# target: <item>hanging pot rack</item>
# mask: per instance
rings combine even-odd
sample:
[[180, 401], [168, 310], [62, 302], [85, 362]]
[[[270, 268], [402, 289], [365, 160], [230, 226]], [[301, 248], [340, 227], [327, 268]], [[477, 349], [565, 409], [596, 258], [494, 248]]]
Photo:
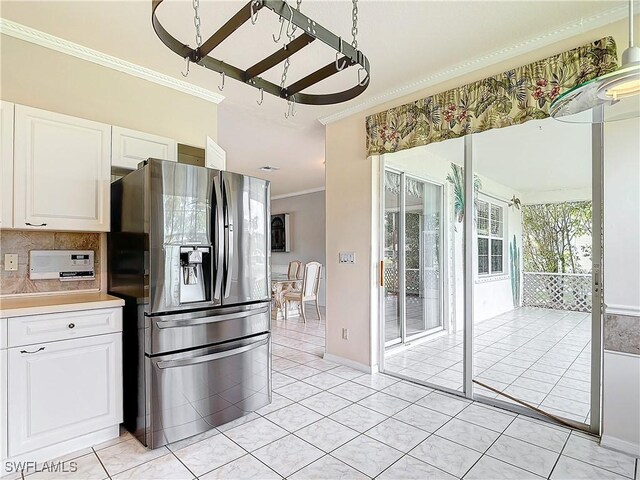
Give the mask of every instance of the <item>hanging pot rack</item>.
[[[163, 27], [156, 15], [158, 8], [164, 0], [152, 0], [152, 25], [159, 39], [171, 50], [186, 60], [188, 74], [188, 63], [194, 63], [221, 74], [223, 83], [225, 77], [232, 78], [260, 90], [260, 98], [266, 92], [286, 100], [292, 104], [327, 105], [340, 103], [353, 99], [365, 91], [369, 84], [370, 74], [369, 60], [361, 51], [308, 17], [282, 0], [251, 0], [244, 6], [209, 38], [200, 44], [194, 49], [175, 38]], [[272, 54], [245, 70], [210, 56], [211, 52], [249, 19], [254, 25], [257, 20], [258, 12], [265, 7], [279, 16], [280, 28], [280, 37], [272, 36], [275, 43], [282, 35], [282, 28], [286, 24], [286, 32], [289, 42]], [[336, 51], [335, 60], [330, 63], [287, 86], [275, 84], [259, 76], [289, 58], [317, 39], [324, 43]], [[337, 73], [355, 65], [359, 66], [357, 82], [355, 86], [340, 92], [325, 94], [309, 94], [302, 91]], [[303, 33], [294, 38], [296, 27]]]

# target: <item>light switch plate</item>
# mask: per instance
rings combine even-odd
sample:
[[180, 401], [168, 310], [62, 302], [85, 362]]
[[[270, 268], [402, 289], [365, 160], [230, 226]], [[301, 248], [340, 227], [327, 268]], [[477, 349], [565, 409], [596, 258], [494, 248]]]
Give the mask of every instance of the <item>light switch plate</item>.
[[340, 252], [339, 255], [339, 263], [346, 264], [355, 264], [355, 252]]
[[5, 254], [4, 261], [4, 270], [7, 271], [17, 271], [18, 269], [18, 254]]

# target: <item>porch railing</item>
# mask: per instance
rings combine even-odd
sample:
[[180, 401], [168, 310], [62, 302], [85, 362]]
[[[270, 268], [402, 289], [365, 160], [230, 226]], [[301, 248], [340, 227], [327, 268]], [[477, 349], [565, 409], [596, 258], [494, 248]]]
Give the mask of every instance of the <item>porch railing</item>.
[[[420, 269], [405, 269], [405, 279], [407, 294], [412, 295], [420, 295], [421, 291], [421, 286]], [[394, 264], [391, 266], [385, 266], [384, 278], [387, 292], [392, 293], [397, 293], [399, 288], [398, 271]], [[430, 282], [437, 286], [438, 278], [436, 271], [433, 270], [426, 273], [428, 283]]]
[[538, 307], [553, 309], [586, 312], [591, 312], [592, 306], [592, 289], [591, 274], [571, 274], [551, 273], [523, 272], [523, 306]]

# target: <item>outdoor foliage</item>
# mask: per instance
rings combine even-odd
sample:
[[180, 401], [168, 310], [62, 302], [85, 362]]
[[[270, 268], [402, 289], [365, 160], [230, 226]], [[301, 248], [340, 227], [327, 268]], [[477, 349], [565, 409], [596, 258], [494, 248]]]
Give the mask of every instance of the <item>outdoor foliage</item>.
[[591, 246], [579, 246], [579, 241], [591, 236], [592, 230], [592, 202], [582, 202], [568, 202], [553, 204], [524, 205], [522, 209], [523, 227], [523, 249], [524, 271], [529, 272], [562, 273], [590, 273], [590, 270], [581, 265], [581, 259], [591, 259]]

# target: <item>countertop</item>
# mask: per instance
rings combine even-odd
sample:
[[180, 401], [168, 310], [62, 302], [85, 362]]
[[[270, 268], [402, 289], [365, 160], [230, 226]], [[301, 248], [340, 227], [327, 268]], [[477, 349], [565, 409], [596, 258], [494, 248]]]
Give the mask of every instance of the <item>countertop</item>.
[[124, 300], [101, 292], [93, 293], [79, 293], [65, 294], [10, 297], [0, 298], [0, 317], [12, 317], [30, 315], [57, 313], [61, 312], [107, 308], [120, 307], [124, 305]]

